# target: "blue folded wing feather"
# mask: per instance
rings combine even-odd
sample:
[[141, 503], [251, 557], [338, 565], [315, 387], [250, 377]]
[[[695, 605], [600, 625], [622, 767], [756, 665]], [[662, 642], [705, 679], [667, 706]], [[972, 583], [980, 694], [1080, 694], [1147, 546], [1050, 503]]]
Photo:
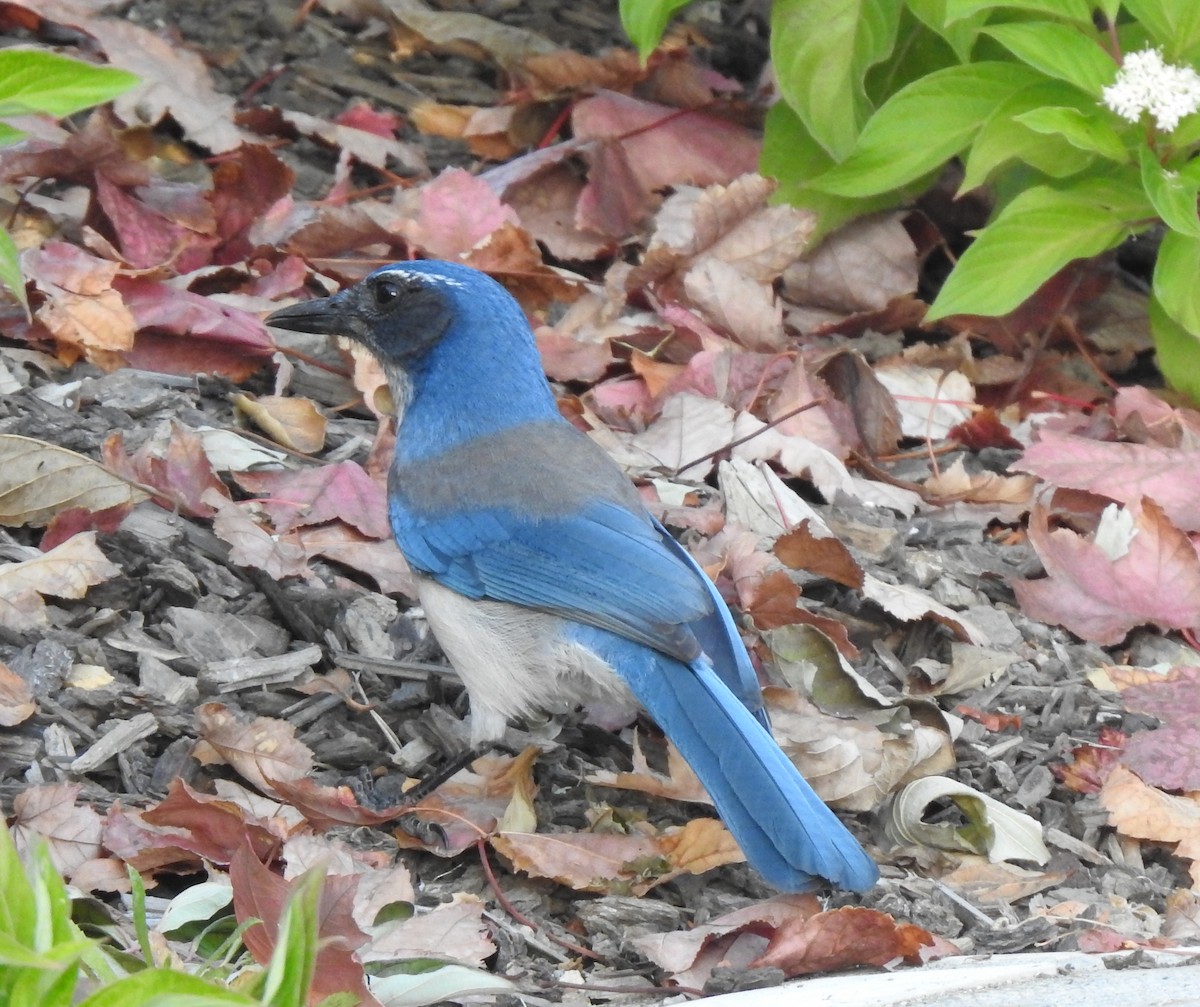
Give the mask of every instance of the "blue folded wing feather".
[[609, 630], [685, 661], [698, 656], [701, 646], [689, 625], [709, 617], [715, 610], [709, 582], [665, 544], [658, 527], [647, 518], [610, 501], [593, 501], [578, 512], [560, 517], [532, 519], [507, 508], [474, 508], [424, 516], [405, 506], [403, 499], [392, 497], [390, 514], [397, 541], [408, 562], [418, 571], [469, 597], [494, 599], [559, 614], [567, 618]]

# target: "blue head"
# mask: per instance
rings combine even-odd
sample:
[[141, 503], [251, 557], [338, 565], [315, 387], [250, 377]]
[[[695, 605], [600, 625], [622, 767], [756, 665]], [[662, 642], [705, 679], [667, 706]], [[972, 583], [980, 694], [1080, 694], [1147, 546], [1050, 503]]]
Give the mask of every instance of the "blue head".
[[301, 303], [276, 311], [265, 320], [271, 325], [299, 331], [345, 335], [365, 345], [382, 363], [402, 418], [396, 454], [403, 463], [431, 456], [469, 440], [525, 422], [559, 417], [554, 399], [542, 372], [541, 362], [524, 313], [508, 292], [486, 274], [459, 263], [425, 260], [386, 265], [335, 296]]

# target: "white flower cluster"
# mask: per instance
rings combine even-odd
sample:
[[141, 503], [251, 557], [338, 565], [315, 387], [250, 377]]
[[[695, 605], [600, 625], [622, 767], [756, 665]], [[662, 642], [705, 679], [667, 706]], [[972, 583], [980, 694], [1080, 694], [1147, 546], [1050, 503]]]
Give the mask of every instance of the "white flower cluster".
[[1182, 118], [1200, 109], [1200, 75], [1193, 67], [1169, 64], [1164, 61], [1161, 49], [1145, 49], [1125, 55], [1114, 84], [1103, 88], [1104, 104], [1125, 119], [1135, 123], [1143, 111], [1150, 111], [1159, 129], [1165, 132], [1171, 132]]

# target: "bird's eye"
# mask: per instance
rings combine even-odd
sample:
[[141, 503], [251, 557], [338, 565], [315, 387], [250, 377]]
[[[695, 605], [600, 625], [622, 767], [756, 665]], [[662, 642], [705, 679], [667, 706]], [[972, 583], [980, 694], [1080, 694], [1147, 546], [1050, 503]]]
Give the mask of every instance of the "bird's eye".
[[373, 290], [376, 303], [378, 307], [387, 307], [397, 300], [401, 294], [401, 289], [398, 284], [386, 279], [377, 281], [374, 285]]

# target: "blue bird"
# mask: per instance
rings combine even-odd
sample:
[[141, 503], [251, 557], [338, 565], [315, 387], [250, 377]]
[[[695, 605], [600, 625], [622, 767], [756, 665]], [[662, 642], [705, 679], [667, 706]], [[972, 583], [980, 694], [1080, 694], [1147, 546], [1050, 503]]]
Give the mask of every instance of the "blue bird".
[[386, 374], [397, 409], [398, 431], [389, 482], [389, 515], [395, 538], [414, 573], [419, 598], [433, 633], [469, 692], [473, 744], [498, 741], [509, 719], [586, 704], [629, 705], [632, 697], [648, 712], [691, 765], [750, 863], [776, 888], [799, 892], [823, 878], [844, 889], [867, 890], [878, 879], [877, 867], [780, 750], [769, 731], [754, 670], [725, 603], [695, 561], [645, 509], [634, 487], [601, 448], [560, 416], [523, 311], [499, 283], [466, 265], [430, 260], [387, 265], [335, 296], [289, 306], [268, 316], [267, 323], [285, 329], [350, 337], [374, 352]]

